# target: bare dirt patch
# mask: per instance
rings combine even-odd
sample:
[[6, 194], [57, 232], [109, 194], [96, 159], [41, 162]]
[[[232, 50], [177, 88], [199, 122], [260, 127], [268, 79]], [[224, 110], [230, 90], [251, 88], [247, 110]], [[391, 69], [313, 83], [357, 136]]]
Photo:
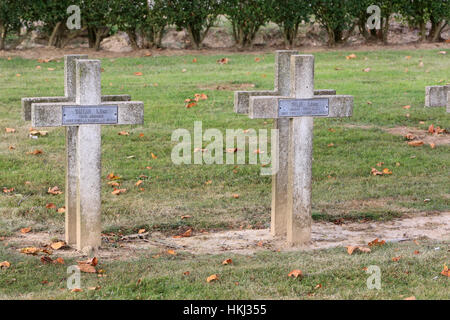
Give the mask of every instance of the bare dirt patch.
[[[209, 254], [234, 253], [247, 255], [266, 250], [279, 251], [313, 250], [347, 246], [348, 245], [365, 245], [376, 238], [385, 240], [389, 242], [398, 242], [416, 240], [423, 240], [446, 241], [450, 240], [450, 212], [432, 214], [426, 213], [384, 222], [377, 221], [360, 223], [356, 222], [344, 223], [339, 225], [329, 222], [314, 222], [312, 230], [312, 244], [301, 248], [293, 248], [287, 247], [282, 239], [272, 237], [268, 229], [258, 230], [239, 230], [200, 234], [185, 238], [165, 238], [159, 233], [150, 234], [142, 239], [138, 239], [131, 241], [120, 241], [113, 244], [106, 242], [96, 255], [101, 260], [127, 260], [136, 258], [153, 250], [158, 250], [164, 254], [170, 249], [180, 252], [187, 252], [193, 254]], [[18, 234], [3, 241], [9, 244], [11, 250], [18, 250], [25, 247], [41, 247], [49, 244], [55, 236], [48, 233], [30, 233], [26, 234]], [[52, 257], [74, 258], [81, 258], [83, 254], [71, 248], [54, 251]]]
[[405, 136], [411, 134], [416, 138], [413, 140], [418, 140], [422, 141], [426, 144], [431, 145], [429, 144], [442, 145], [450, 145], [450, 134], [446, 133], [438, 134], [431, 134], [424, 130], [419, 129], [415, 128], [411, 128], [402, 126], [403, 127], [385, 128], [383, 130], [391, 134]]

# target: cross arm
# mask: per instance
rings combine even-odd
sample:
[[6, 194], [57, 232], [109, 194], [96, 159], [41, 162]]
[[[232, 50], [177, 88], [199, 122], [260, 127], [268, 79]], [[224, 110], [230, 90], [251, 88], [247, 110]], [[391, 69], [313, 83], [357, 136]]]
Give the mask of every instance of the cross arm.
[[[69, 102], [64, 103], [33, 103], [32, 105], [31, 116], [32, 126], [37, 128], [42, 127], [53, 127], [64, 126], [63, 121], [63, 106], [76, 106], [76, 104]], [[108, 106], [113, 105], [118, 107], [117, 123], [109, 123], [109, 125], [126, 125], [143, 124], [144, 120], [144, 106], [143, 102], [133, 101], [124, 101], [116, 102], [106, 101], [101, 103], [101, 106]]]
[[[249, 112], [250, 97], [259, 96], [279, 96], [279, 93], [276, 91], [235, 91], [234, 98], [234, 109], [235, 113], [242, 114], [248, 114]], [[322, 90], [315, 90], [314, 94], [317, 96], [328, 95], [336, 95], [336, 90], [330, 89], [326, 89]]]
[[[65, 96], [59, 97], [46, 97], [26, 98], [22, 98], [22, 113], [24, 121], [31, 121], [31, 105], [34, 103], [60, 103], [69, 102], [69, 98]], [[101, 97], [101, 102], [108, 102], [131, 101], [131, 95], [105, 95]]]
[[[267, 97], [250, 97], [249, 117], [253, 119], [263, 118], [267, 119], [272, 118], [280, 118], [283, 116], [279, 116], [279, 110], [280, 102], [282, 101], [303, 100], [290, 97], [279, 97], [275, 96]], [[323, 95], [321, 96], [316, 96], [308, 100], [328, 100], [328, 114], [316, 115], [310, 115], [316, 117], [322, 117], [331, 118], [348, 117], [352, 116], [354, 100], [353, 96], [345, 95]], [[301, 116], [288, 116], [292, 118]], [[311, 116], [306, 114], [302, 116]]]

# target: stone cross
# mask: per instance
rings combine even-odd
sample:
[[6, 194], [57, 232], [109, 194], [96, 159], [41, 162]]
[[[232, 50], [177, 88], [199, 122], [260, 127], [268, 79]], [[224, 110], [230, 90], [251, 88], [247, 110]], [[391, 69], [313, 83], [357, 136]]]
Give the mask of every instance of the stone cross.
[[426, 107], [438, 107], [447, 106], [447, 112], [450, 113], [450, 85], [446, 85], [444, 86], [432, 86], [426, 87], [426, 91], [425, 104]]
[[[78, 127], [69, 125], [66, 129], [66, 185], [65, 194], [66, 198], [65, 203], [65, 241], [70, 245], [76, 244], [76, 186], [77, 170], [76, 155]], [[64, 58], [65, 69], [64, 67], [65, 79], [65, 95], [60, 97], [46, 97], [22, 98], [22, 112], [24, 121], [31, 121], [31, 107], [32, 103], [48, 103], [71, 102], [75, 102], [76, 96], [76, 61], [79, 59], [87, 59], [88, 55], [66, 55]], [[104, 95], [101, 100], [105, 102], [124, 101], [131, 101], [130, 95]]]
[[332, 118], [337, 117], [351, 117], [353, 109], [353, 96], [328, 95], [314, 96], [314, 55], [295, 55], [291, 58], [290, 72], [291, 94], [287, 96], [254, 96], [249, 99], [249, 117], [253, 119], [258, 118], [288, 119], [289, 125], [288, 176], [286, 203], [287, 209], [286, 227], [287, 231], [287, 242], [291, 245], [305, 245], [311, 240], [311, 226], [312, 222], [311, 213], [312, 156], [313, 142], [313, 121], [314, 117]]
[[[289, 118], [279, 118], [274, 120], [274, 129], [278, 129], [278, 140], [279, 138], [278, 149], [279, 156], [278, 165], [278, 172], [272, 177], [272, 198], [271, 221], [271, 232], [273, 236], [282, 236], [286, 235], [287, 229], [287, 210], [288, 162], [289, 123]], [[239, 114], [249, 114], [249, 107], [250, 97], [259, 96], [291, 96], [291, 75], [290, 70], [291, 60], [291, 56], [298, 54], [298, 51], [288, 50], [280, 50], [276, 52], [275, 71], [274, 90], [270, 91], [236, 91], [234, 101], [235, 112]], [[315, 90], [314, 95], [336, 95], [336, 90]]]
[[[63, 102], [31, 103], [31, 116], [32, 126], [36, 128], [43, 127], [57, 127], [61, 126], [77, 128], [76, 141], [77, 149], [74, 168], [67, 168], [67, 172], [75, 172], [76, 177], [69, 181], [76, 184], [69, 187], [76, 189], [75, 194], [68, 194], [68, 202], [76, 204], [76, 247], [80, 250], [96, 250], [101, 244], [101, 125], [130, 125], [143, 123], [144, 106], [142, 102], [125, 101], [113, 102], [102, 102], [101, 89], [101, 65], [99, 60], [76, 59], [75, 64], [76, 84], [75, 101]], [[72, 229], [73, 225], [68, 226]]]

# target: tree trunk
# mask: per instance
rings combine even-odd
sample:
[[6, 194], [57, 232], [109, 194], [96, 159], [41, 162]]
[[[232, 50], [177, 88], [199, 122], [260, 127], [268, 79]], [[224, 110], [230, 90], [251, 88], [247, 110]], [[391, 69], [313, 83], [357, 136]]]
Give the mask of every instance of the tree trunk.
[[191, 40], [191, 43], [196, 50], [200, 49], [201, 47], [200, 35], [199, 35], [197, 30], [194, 30], [194, 28], [190, 26], [187, 27], [187, 28], [190, 40]]
[[136, 32], [135, 30], [128, 30], [126, 32], [129, 38], [130, 42], [130, 44], [133, 50], [138, 50], [139, 48], [137, 41]]
[[96, 42], [96, 32], [94, 28], [90, 27], [88, 27], [88, 38], [89, 48], [95, 48]]
[[5, 42], [6, 44], [7, 28], [2, 24], [0, 24], [0, 50], [6, 50], [6, 47]]
[[59, 35], [60, 37], [60, 30], [62, 23], [63, 22], [58, 22], [55, 26], [50, 37], [48, 42], [48, 46], [57, 46], [58, 40]]
[[442, 37], [441, 36], [442, 31], [445, 27], [447, 24], [447, 22], [445, 21], [435, 22], [437, 21], [432, 21], [432, 27], [428, 36], [428, 41], [431, 42], [439, 42], [443, 41]]
[[420, 42], [425, 42], [426, 38], [426, 22], [421, 22], [419, 26], [420, 28]]
[[383, 44], [387, 45], [388, 43], [388, 36], [390, 28], [390, 14], [389, 16], [385, 18], [385, 22], [382, 29], [383, 31], [382, 38]]

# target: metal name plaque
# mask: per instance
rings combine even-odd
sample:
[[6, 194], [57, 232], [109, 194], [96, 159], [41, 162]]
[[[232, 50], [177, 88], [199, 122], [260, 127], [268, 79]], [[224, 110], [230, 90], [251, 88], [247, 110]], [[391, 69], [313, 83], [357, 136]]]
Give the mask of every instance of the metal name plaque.
[[316, 99], [289, 99], [279, 100], [278, 117], [291, 117], [314, 116], [329, 116], [329, 100], [326, 98], [318, 98]]
[[118, 124], [118, 105], [102, 105], [100, 106], [63, 106], [62, 113], [62, 122], [63, 126], [72, 126], [90, 124]]

